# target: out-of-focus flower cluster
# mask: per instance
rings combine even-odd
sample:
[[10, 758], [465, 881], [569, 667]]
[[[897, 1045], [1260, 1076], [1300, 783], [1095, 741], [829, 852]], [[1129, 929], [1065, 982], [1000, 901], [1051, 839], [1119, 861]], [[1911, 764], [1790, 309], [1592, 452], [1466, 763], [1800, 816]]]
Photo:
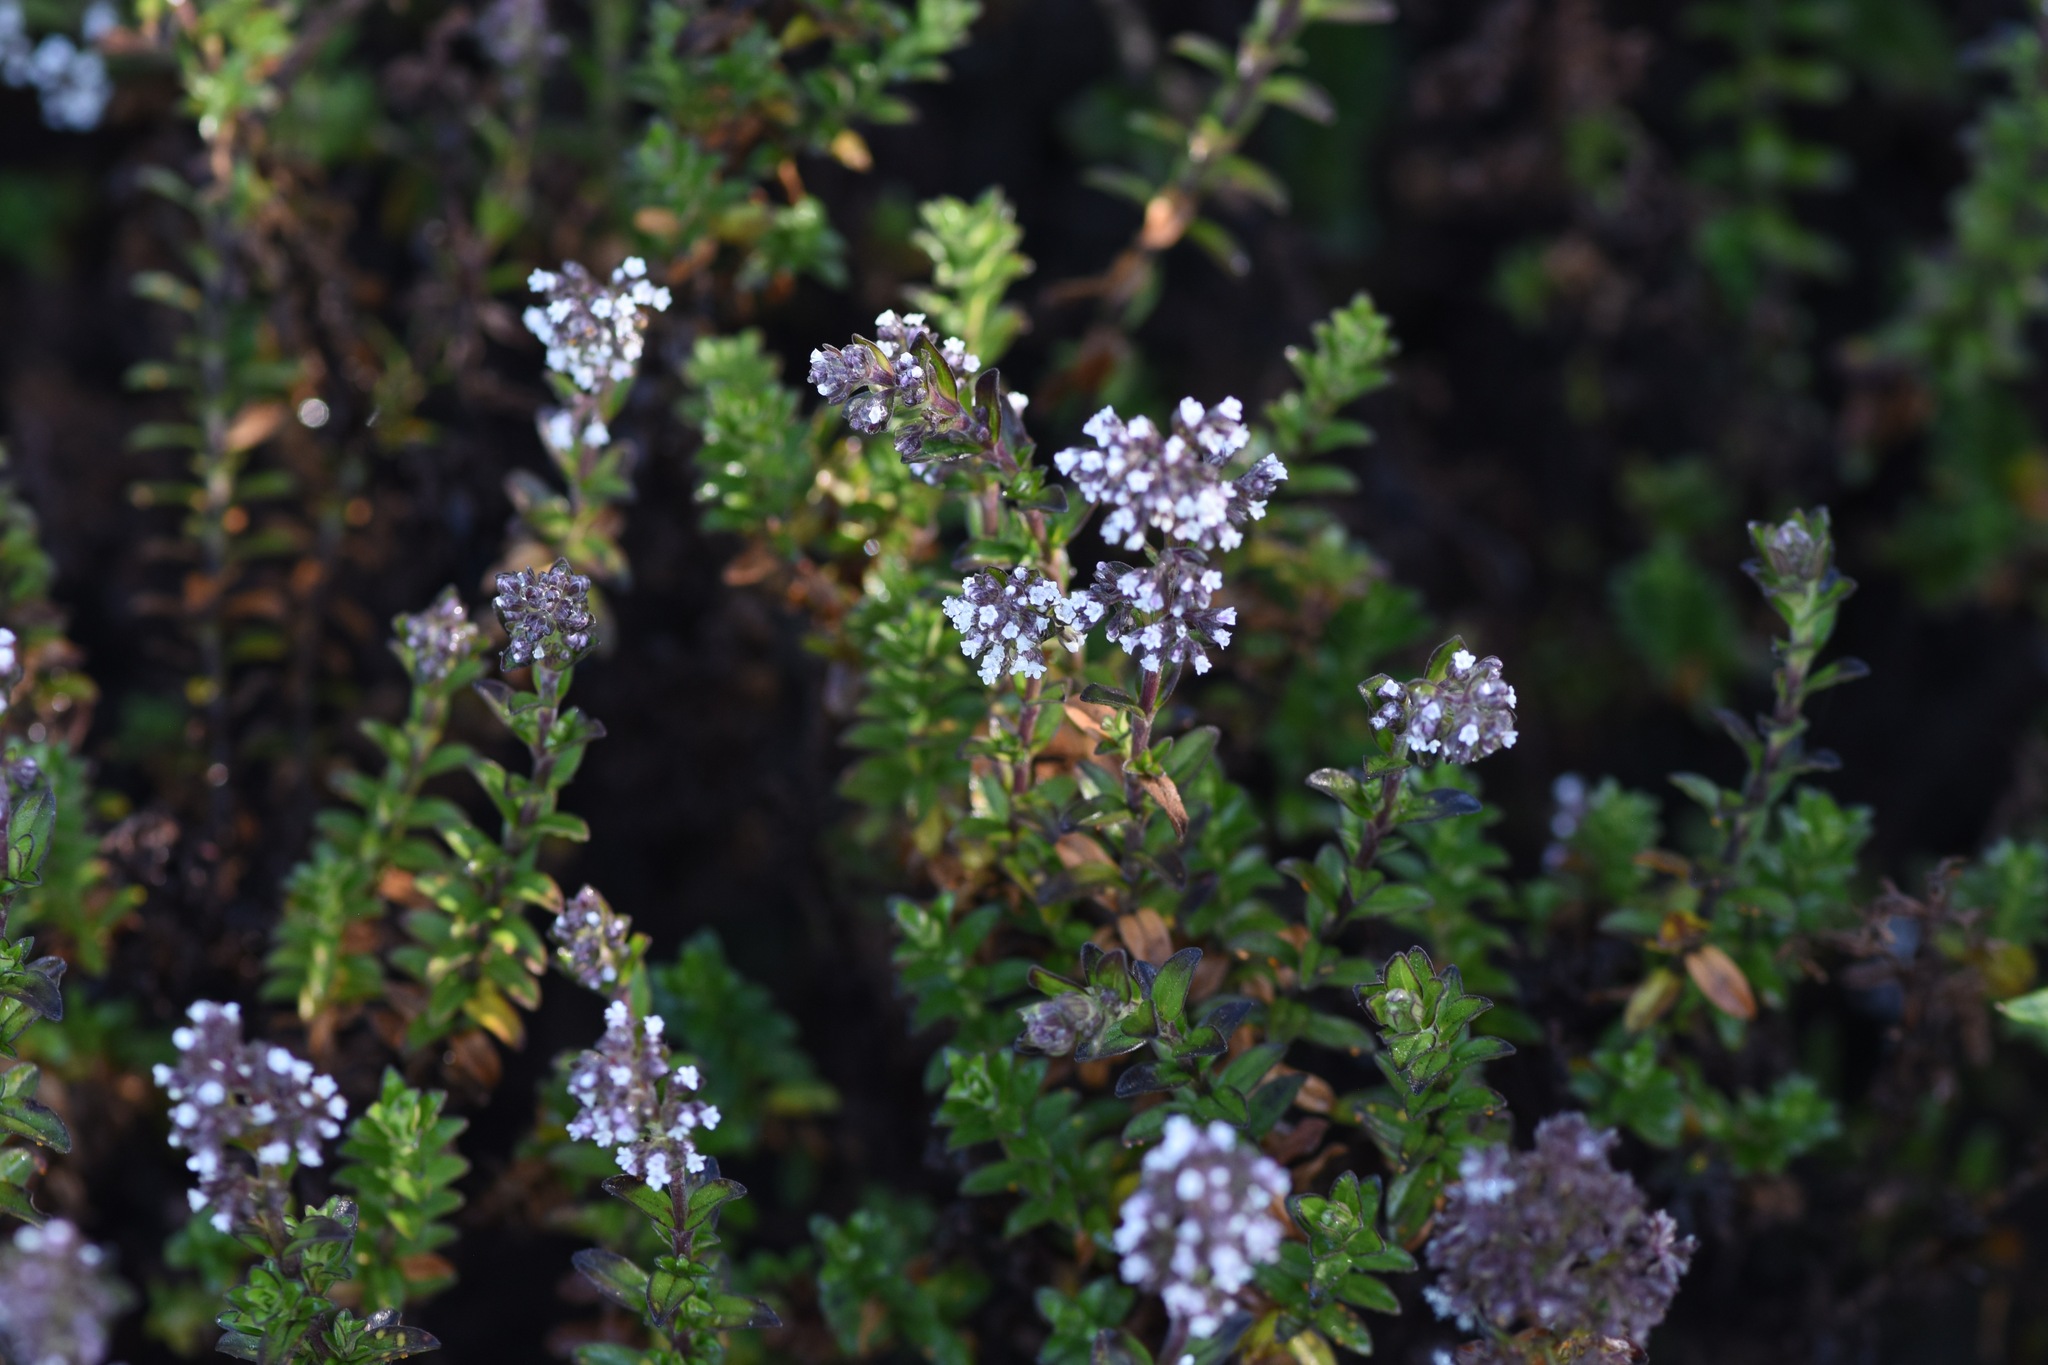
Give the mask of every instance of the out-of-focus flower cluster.
[[[170, 1145], [189, 1151], [187, 1166], [199, 1179], [189, 1198], [195, 1211], [212, 1205], [211, 1223], [222, 1232], [250, 1221], [284, 1192], [280, 1173], [295, 1159], [311, 1167], [323, 1163], [323, 1142], [338, 1137], [348, 1109], [333, 1080], [281, 1046], [244, 1041], [239, 1006], [200, 1001], [188, 1009], [188, 1023], [172, 1033], [180, 1058], [175, 1066], [157, 1065], [153, 1077], [172, 1103]], [[253, 1155], [253, 1172], [238, 1153]]]
[[454, 587], [445, 588], [430, 607], [422, 612], [398, 616], [394, 623], [395, 643], [401, 659], [415, 684], [428, 684], [441, 681], [475, 653], [481, 634], [471, 621]]
[[533, 72], [568, 49], [567, 38], [549, 29], [546, 0], [495, 0], [476, 20], [477, 41], [491, 61], [506, 73], [506, 82], [515, 96], [526, 92]]
[[1039, 677], [1045, 673], [1044, 644], [1056, 639], [1072, 650], [1080, 649], [1083, 637], [1077, 627], [1076, 602], [1063, 594], [1052, 580], [1036, 570], [1020, 564], [1014, 571], [982, 570], [962, 580], [962, 595], [945, 599], [941, 609], [962, 636], [962, 653], [979, 661], [979, 676], [990, 686], [1005, 675]]
[[1502, 663], [1496, 656], [1477, 658], [1462, 648], [1454, 652], [1442, 680], [1416, 679], [1403, 684], [1385, 676], [1368, 681], [1365, 689], [1378, 706], [1370, 721], [1375, 730], [1394, 730], [1415, 753], [1433, 754], [1453, 764], [1468, 764], [1516, 743], [1515, 689], [1502, 680]]
[[537, 662], [565, 668], [590, 648], [593, 619], [589, 602], [590, 578], [574, 573], [566, 559], [559, 559], [546, 570], [525, 569], [498, 575], [493, 606], [510, 639], [502, 657], [506, 669]]
[[671, 302], [670, 291], [647, 280], [644, 260], [629, 256], [610, 276], [609, 285], [601, 284], [576, 262], [565, 262], [559, 271], [534, 270], [528, 280], [529, 288], [545, 296], [545, 303], [525, 309], [525, 326], [547, 347], [547, 366], [588, 393], [632, 379], [643, 351], [648, 317], [644, 310], [665, 311]]
[[1157, 672], [1165, 665], [1191, 664], [1199, 675], [1209, 671], [1213, 663], [1208, 650], [1228, 647], [1236, 621], [1235, 607], [1211, 608], [1212, 596], [1222, 588], [1222, 577], [1198, 550], [1168, 549], [1150, 567], [1136, 568], [1117, 563], [1098, 564], [1093, 585], [1074, 595], [1074, 616], [1086, 627], [1102, 624], [1108, 637], [1129, 654], [1135, 654], [1146, 671]]
[[41, 1227], [19, 1227], [8, 1244], [0, 1245], [0, 1358], [21, 1365], [99, 1365], [107, 1357], [111, 1324], [134, 1302], [126, 1285], [109, 1273], [103, 1250], [87, 1242], [72, 1224], [58, 1218]]
[[[1537, 1129], [1534, 1150], [1516, 1155], [1501, 1145], [1472, 1151], [1461, 1161], [1461, 1180], [1450, 1187], [1425, 1255], [1439, 1279], [1423, 1293], [1436, 1312], [1469, 1332], [1483, 1325], [1500, 1334], [1529, 1327], [1588, 1351], [1626, 1360], [1629, 1343], [1640, 1347], [1663, 1316], [1691, 1259], [1696, 1242], [1680, 1235], [1668, 1212], [1650, 1211], [1634, 1181], [1608, 1164], [1614, 1133], [1593, 1129], [1581, 1114], [1569, 1113], [1546, 1119]], [[1460, 1352], [1459, 1361], [1521, 1360], [1484, 1342]]]
[[1201, 1128], [1183, 1116], [1169, 1118], [1159, 1145], [1144, 1157], [1139, 1186], [1124, 1203], [1114, 1241], [1123, 1280], [1159, 1294], [1170, 1315], [1194, 1338], [1213, 1337], [1238, 1306], [1238, 1295], [1250, 1283], [1256, 1266], [1277, 1259], [1284, 1230], [1271, 1205], [1291, 1189], [1286, 1171], [1251, 1145], [1240, 1143], [1235, 1128], [1218, 1121]]
[[1108, 542], [1131, 552], [1144, 548], [1148, 531], [1156, 529], [1172, 541], [1206, 550], [1235, 548], [1242, 540], [1242, 526], [1265, 515], [1267, 501], [1288, 472], [1276, 456], [1267, 454], [1234, 480], [1223, 469], [1251, 438], [1238, 399], [1228, 397], [1211, 409], [1192, 398], [1183, 398], [1166, 432], [1142, 414], [1125, 424], [1110, 407], [1100, 411], [1083, 427], [1097, 448], [1073, 447], [1055, 454], [1055, 467], [1074, 480], [1085, 500], [1111, 508], [1100, 529]]
[[601, 894], [587, 885], [565, 904], [551, 928], [550, 936], [558, 945], [558, 956], [566, 971], [587, 989], [607, 995], [619, 993], [623, 986], [623, 973], [630, 956], [629, 939], [630, 917], [616, 913]]
[[653, 1189], [663, 1189], [686, 1173], [694, 1174], [705, 1168], [692, 1134], [718, 1126], [719, 1108], [690, 1097], [701, 1085], [696, 1066], [673, 1067], [664, 1038], [664, 1020], [656, 1014], [637, 1021], [624, 1000], [614, 1000], [606, 1010], [607, 1028], [595, 1048], [582, 1052], [571, 1065], [568, 1088], [580, 1111], [566, 1126], [570, 1137], [613, 1149], [622, 1172], [642, 1178]]
[[33, 87], [38, 93], [44, 122], [58, 131], [87, 131], [97, 126], [112, 93], [104, 58], [91, 46], [119, 24], [113, 5], [101, 0], [86, 8], [79, 43], [62, 34], [51, 33], [36, 43], [28, 35], [24, 10], [18, 0], [0, 0], [0, 81], [11, 87]]
[[930, 343], [960, 387], [973, 382], [982, 364], [959, 337], [941, 337], [927, 326], [924, 314], [885, 311], [875, 319], [876, 336], [871, 340], [856, 337], [848, 347], [823, 346], [812, 350], [808, 381], [832, 405], [844, 405], [846, 419], [856, 430], [869, 434], [884, 430], [897, 413], [909, 419], [896, 435], [895, 448], [907, 460], [919, 460], [930, 437], [959, 418], [960, 406], [952, 403], [944, 411], [933, 410], [937, 397], [920, 343]]

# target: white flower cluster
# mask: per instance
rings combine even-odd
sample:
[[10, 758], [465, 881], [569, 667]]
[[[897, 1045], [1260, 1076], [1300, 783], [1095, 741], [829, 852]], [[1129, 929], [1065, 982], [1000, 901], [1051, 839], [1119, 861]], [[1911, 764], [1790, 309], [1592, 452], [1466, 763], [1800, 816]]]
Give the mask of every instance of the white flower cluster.
[[1421, 678], [1404, 684], [1388, 678], [1373, 679], [1365, 686], [1369, 695], [1381, 703], [1370, 720], [1375, 730], [1396, 730], [1414, 752], [1438, 755], [1450, 763], [1468, 764], [1517, 742], [1515, 689], [1502, 680], [1502, 662], [1496, 657], [1477, 658], [1462, 648], [1454, 652], [1445, 677], [1440, 683]]
[[648, 281], [645, 261], [630, 256], [610, 275], [610, 288], [600, 284], [577, 262], [565, 262], [558, 273], [535, 269], [528, 279], [529, 288], [546, 296], [546, 303], [526, 308], [523, 323], [547, 348], [548, 368], [569, 378], [581, 390], [593, 393], [608, 385], [632, 379], [642, 354], [648, 318], [643, 310], [665, 311], [671, 303], [670, 290]]
[[1197, 550], [1175, 549], [1162, 552], [1156, 564], [1141, 569], [1111, 562], [1098, 564], [1094, 584], [1084, 593], [1073, 594], [1073, 612], [1084, 628], [1102, 624], [1109, 638], [1129, 654], [1136, 654], [1144, 670], [1156, 673], [1165, 665], [1191, 664], [1198, 675], [1208, 672], [1213, 665], [1208, 650], [1228, 647], [1236, 621], [1235, 607], [1211, 608], [1212, 596], [1222, 588], [1222, 577]]
[[17, 88], [31, 86], [37, 90], [45, 123], [57, 131], [87, 131], [98, 125], [112, 91], [103, 57], [90, 46], [119, 23], [113, 5], [101, 0], [86, 9], [81, 32], [84, 46], [61, 34], [48, 34], [37, 44], [30, 40], [20, 0], [0, 0], [0, 81]]
[[9, 705], [9, 694], [20, 670], [20, 661], [17, 635], [11, 630], [0, 626], [0, 715], [4, 715]]
[[1073, 651], [1082, 647], [1075, 614], [1082, 595], [1064, 596], [1052, 579], [1022, 564], [1009, 574], [993, 569], [978, 572], [962, 580], [962, 596], [947, 598], [941, 608], [962, 637], [962, 653], [979, 661], [979, 675], [985, 684], [994, 685], [1004, 674], [1037, 678], [1047, 671], [1043, 651], [1046, 640], [1058, 639]]
[[1148, 531], [1156, 529], [1172, 541], [1206, 550], [1235, 548], [1242, 540], [1242, 525], [1264, 516], [1268, 497], [1288, 473], [1278, 457], [1268, 454], [1233, 481], [1222, 469], [1250, 441], [1239, 400], [1228, 397], [1211, 409], [1192, 398], [1183, 398], [1166, 433], [1141, 414], [1125, 424], [1110, 407], [1100, 411], [1083, 427], [1097, 448], [1074, 447], [1058, 452], [1053, 461], [1060, 472], [1074, 479], [1084, 499], [1112, 508], [1101, 528], [1109, 543], [1131, 551], [1143, 549]]
[[348, 1110], [334, 1080], [282, 1047], [243, 1041], [239, 1006], [200, 1001], [188, 1009], [188, 1022], [171, 1035], [181, 1056], [176, 1066], [156, 1065], [153, 1079], [172, 1102], [170, 1145], [191, 1152], [186, 1164], [200, 1181], [189, 1197], [193, 1211], [213, 1205], [212, 1223], [224, 1232], [253, 1213], [256, 1191], [247, 1171], [228, 1154], [231, 1145], [253, 1153], [259, 1177], [296, 1159], [311, 1167], [323, 1163], [322, 1141], [338, 1137]]
[[1169, 1118], [1160, 1144], [1144, 1158], [1139, 1186], [1124, 1203], [1114, 1240], [1124, 1281], [1158, 1292], [1170, 1315], [1196, 1339], [1214, 1336], [1237, 1305], [1237, 1296], [1250, 1282], [1257, 1266], [1277, 1259], [1284, 1230], [1271, 1205], [1291, 1190], [1286, 1170], [1249, 1144], [1240, 1144], [1235, 1128], [1217, 1121], [1201, 1129], [1182, 1115]]
[[571, 1067], [568, 1088], [581, 1110], [566, 1126], [570, 1137], [611, 1148], [623, 1172], [643, 1179], [651, 1189], [664, 1189], [679, 1176], [701, 1172], [707, 1164], [694, 1145], [693, 1132], [715, 1129], [721, 1117], [718, 1107], [686, 1097], [699, 1089], [701, 1078], [696, 1066], [670, 1067], [662, 1017], [653, 1014], [636, 1023], [626, 1002], [617, 999], [606, 1008], [606, 1031], [595, 1048], [582, 1052]]
[[55, 1218], [41, 1227], [18, 1227], [8, 1245], [0, 1245], [0, 1358], [26, 1365], [99, 1365], [107, 1357], [112, 1322], [131, 1305], [133, 1296], [108, 1270], [105, 1252], [85, 1240], [72, 1223]]

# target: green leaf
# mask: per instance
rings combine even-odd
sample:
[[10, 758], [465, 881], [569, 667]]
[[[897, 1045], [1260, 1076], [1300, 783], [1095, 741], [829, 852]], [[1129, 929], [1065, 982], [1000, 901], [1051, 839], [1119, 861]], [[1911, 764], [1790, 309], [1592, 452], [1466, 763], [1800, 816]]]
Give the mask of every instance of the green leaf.
[[639, 1315], [648, 1312], [650, 1275], [626, 1257], [598, 1248], [587, 1248], [577, 1251], [571, 1258], [576, 1269], [609, 1300]]
[[1150, 997], [1161, 1023], [1177, 1027], [1183, 1022], [1186, 999], [1202, 954], [1200, 948], [1188, 947], [1178, 951], [1161, 967], [1151, 986]]

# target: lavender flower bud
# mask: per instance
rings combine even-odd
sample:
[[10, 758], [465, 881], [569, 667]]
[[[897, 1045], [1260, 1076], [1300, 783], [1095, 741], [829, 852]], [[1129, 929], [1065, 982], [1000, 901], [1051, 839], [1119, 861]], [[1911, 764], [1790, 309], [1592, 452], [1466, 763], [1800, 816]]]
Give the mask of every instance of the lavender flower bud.
[[399, 616], [394, 621], [394, 649], [416, 686], [440, 682], [475, 653], [481, 634], [470, 619], [454, 587], [445, 588], [430, 608], [419, 613]]
[[1425, 1254], [1439, 1281], [1423, 1292], [1435, 1311], [1469, 1331], [1483, 1323], [1505, 1332], [1520, 1324], [1591, 1349], [1616, 1340], [1641, 1346], [1668, 1307], [1697, 1244], [1680, 1235], [1668, 1213], [1647, 1211], [1642, 1193], [1626, 1174], [1611, 1169], [1607, 1156], [1616, 1134], [1593, 1129], [1579, 1113], [1548, 1118], [1537, 1128], [1534, 1151], [1516, 1154], [1501, 1146], [1469, 1151], [1461, 1163], [1461, 1180], [1450, 1188]]
[[648, 315], [642, 310], [665, 311], [671, 302], [670, 291], [647, 280], [644, 260], [629, 256], [610, 276], [609, 287], [600, 284], [578, 263], [566, 262], [557, 273], [537, 269], [529, 276], [529, 288], [545, 296], [545, 304], [527, 308], [522, 321], [547, 348], [548, 369], [569, 378], [578, 388], [591, 393], [632, 379], [643, 351]]
[[1055, 638], [1072, 650], [1081, 648], [1081, 635], [1075, 628], [1075, 606], [1047, 576], [1021, 564], [1009, 575], [994, 569], [977, 572], [962, 581], [962, 596], [945, 599], [941, 609], [962, 636], [962, 652], [967, 658], [980, 660], [979, 674], [984, 684], [993, 685], [1005, 674], [1037, 678], [1045, 673], [1044, 643]]
[[1444, 680], [1415, 679], [1405, 684], [1382, 678], [1368, 686], [1372, 698], [1380, 704], [1371, 719], [1374, 730], [1394, 730], [1416, 754], [1434, 754], [1453, 764], [1469, 764], [1516, 743], [1515, 689], [1502, 680], [1502, 662], [1496, 657], [1477, 658], [1462, 648], [1453, 655]]
[[494, 605], [501, 623], [511, 637], [502, 657], [503, 666], [508, 669], [539, 662], [560, 669], [574, 663], [590, 648], [593, 619], [589, 605], [590, 579], [573, 573], [567, 559], [558, 559], [549, 569], [537, 572], [530, 568], [498, 575]]
[[1832, 554], [1824, 524], [1820, 538], [1811, 534], [1803, 518], [1794, 518], [1764, 530], [1758, 540], [1771, 571], [1781, 579], [1807, 583], [1818, 581], [1825, 573]]
[[[348, 1108], [334, 1080], [282, 1047], [244, 1041], [239, 1006], [200, 1001], [188, 1009], [188, 1024], [173, 1031], [173, 1041], [181, 1056], [176, 1066], [157, 1065], [153, 1077], [172, 1103], [170, 1146], [190, 1151], [186, 1166], [198, 1176], [198, 1187], [189, 1193], [193, 1211], [213, 1206], [212, 1222], [221, 1232], [251, 1221], [281, 1202], [288, 1168], [294, 1160], [312, 1167], [323, 1163], [323, 1142], [339, 1137]], [[242, 1160], [253, 1156], [253, 1170]]]
[[887, 381], [887, 376], [867, 346], [856, 343], [843, 349], [829, 345], [814, 349], [811, 354], [808, 380], [828, 403], [835, 406], [845, 404], [859, 389]]
[[1235, 1129], [1219, 1121], [1200, 1129], [1184, 1116], [1169, 1118], [1160, 1144], [1144, 1157], [1139, 1187], [1125, 1201], [1114, 1240], [1123, 1280], [1160, 1294], [1168, 1313], [1196, 1339], [1214, 1336], [1238, 1304], [1238, 1295], [1251, 1281], [1255, 1267], [1277, 1259], [1284, 1229], [1270, 1207], [1291, 1189], [1286, 1171], [1249, 1144], [1240, 1144]]
[[1205, 674], [1214, 665], [1208, 650], [1228, 647], [1236, 621], [1235, 607], [1210, 608], [1211, 597], [1222, 588], [1222, 577], [1198, 550], [1171, 549], [1161, 552], [1155, 565], [1140, 569], [1117, 563], [1098, 563], [1094, 582], [1086, 591], [1073, 593], [1069, 599], [1075, 620], [1085, 630], [1102, 623], [1107, 637], [1138, 658], [1145, 671], [1158, 672], [1162, 666], [1192, 665], [1198, 674]]
[[1288, 473], [1279, 458], [1267, 454], [1234, 482], [1224, 475], [1223, 466], [1250, 441], [1238, 399], [1226, 398], [1214, 408], [1204, 408], [1196, 399], [1183, 398], [1168, 431], [1164, 432], [1142, 415], [1125, 424], [1110, 407], [1100, 411], [1083, 427], [1098, 449], [1070, 448], [1054, 455], [1055, 467], [1074, 480], [1085, 500], [1112, 508], [1101, 528], [1105, 540], [1126, 550], [1142, 549], [1149, 530], [1156, 529], [1175, 541], [1203, 549], [1232, 549], [1242, 542], [1242, 525], [1264, 516], [1267, 498]]
[[665, 1189], [672, 1181], [701, 1171], [706, 1163], [695, 1147], [693, 1132], [716, 1128], [721, 1116], [717, 1107], [688, 1097], [701, 1083], [696, 1066], [673, 1067], [663, 1036], [664, 1020], [658, 1015], [636, 1021], [624, 1000], [614, 1000], [606, 1011], [607, 1028], [596, 1047], [580, 1054], [571, 1066], [568, 1088], [581, 1110], [566, 1126], [570, 1137], [612, 1148], [622, 1172], [642, 1178], [651, 1188]]
[[16, 1230], [10, 1244], [0, 1247], [0, 1358], [26, 1365], [99, 1365], [107, 1357], [111, 1322], [133, 1304], [133, 1295], [123, 1283], [108, 1273], [104, 1251], [85, 1241], [73, 1224], [58, 1218], [41, 1227], [25, 1226]]
[[561, 909], [549, 934], [559, 946], [556, 953], [566, 972], [589, 990], [615, 995], [623, 985], [623, 970], [630, 955], [628, 940], [630, 917], [617, 914], [594, 888], [586, 886]]
[[813, 350], [808, 378], [829, 404], [843, 405], [848, 423], [868, 435], [884, 430], [896, 415], [906, 419], [893, 444], [908, 463], [925, 459], [925, 444], [940, 432], [959, 429], [963, 414], [958, 404], [939, 402], [927, 366], [930, 352], [920, 349], [928, 342], [951, 372], [956, 389], [968, 388], [980, 371], [980, 359], [957, 337], [940, 338], [927, 326], [924, 314], [901, 315], [887, 310], [875, 319], [875, 338], [870, 342], [857, 338], [847, 348], [824, 346]]
[[1024, 1021], [1024, 1032], [1017, 1044], [1020, 1051], [1050, 1056], [1070, 1055], [1082, 1040], [1097, 1030], [1108, 1014], [1092, 991], [1068, 991], [1049, 999], [1020, 1008], [1018, 1012]]

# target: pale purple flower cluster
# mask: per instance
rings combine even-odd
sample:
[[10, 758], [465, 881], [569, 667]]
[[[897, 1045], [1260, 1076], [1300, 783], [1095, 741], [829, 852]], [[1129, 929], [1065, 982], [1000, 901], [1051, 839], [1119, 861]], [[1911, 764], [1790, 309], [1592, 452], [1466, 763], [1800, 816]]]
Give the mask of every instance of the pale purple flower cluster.
[[1081, 648], [1081, 633], [1077, 628], [1077, 600], [1061, 593], [1055, 582], [1036, 570], [1022, 564], [1010, 573], [989, 568], [962, 579], [962, 595], [945, 599], [941, 610], [962, 636], [962, 653], [978, 661], [981, 681], [992, 686], [1004, 675], [1039, 677], [1045, 673], [1044, 644], [1056, 639], [1073, 651]]
[[510, 639], [503, 657], [504, 667], [513, 668], [536, 662], [565, 668], [590, 648], [593, 619], [589, 603], [590, 578], [574, 573], [566, 559], [559, 559], [545, 571], [527, 569], [499, 574], [493, 606]]
[[98, 125], [113, 90], [103, 57], [92, 45], [119, 24], [112, 5], [101, 0], [86, 8], [79, 43], [62, 34], [51, 33], [34, 43], [27, 33], [25, 12], [19, 0], [0, 0], [0, 84], [37, 89], [45, 125], [60, 131], [87, 131]]
[[[845, 348], [825, 346], [812, 350], [808, 380], [829, 404], [844, 405], [847, 422], [863, 434], [883, 431], [895, 412], [918, 413], [930, 405], [934, 396], [925, 358], [917, 348], [924, 341], [936, 349], [959, 387], [972, 383], [982, 364], [959, 337], [940, 338], [920, 313], [900, 315], [887, 310], [875, 319], [876, 336], [870, 341], [859, 338]], [[907, 459], [917, 460], [930, 436], [954, 414], [928, 414], [926, 420], [911, 422], [897, 433], [896, 448]]]
[[1168, 1312], [1194, 1339], [1214, 1336], [1237, 1307], [1239, 1293], [1250, 1284], [1255, 1268], [1278, 1258], [1284, 1228], [1271, 1206], [1291, 1190], [1286, 1170], [1240, 1138], [1229, 1124], [1214, 1121], [1204, 1129], [1178, 1114], [1168, 1120], [1160, 1144], [1144, 1157], [1139, 1187], [1124, 1202], [1114, 1240], [1123, 1280], [1159, 1294]]
[[1477, 658], [1462, 648], [1453, 655], [1443, 681], [1416, 679], [1404, 684], [1385, 677], [1368, 683], [1367, 692], [1379, 705], [1371, 719], [1374, 730], [1394, 730], [1414, 752], [1432, 754], [1454, 764], [1468, 764], [1516, 743], [1516, 690], [1501, 679], [1502, 663], [1496, 656]]
[[1073, 615], [1085, 629], [1101, 623], [1108, 637], [1127, 653], [1136, 655], [1145, 671], [1157, 672], [1164, 666], [1192, 665], [1198, 675], [1207, 673], [1213, 664], [1208, 650], [1228, 647], [1236, 621], [1235, 607], [1211, 608], [1212, 596], [1222, 588], [1222, 577], [1198, 550], [1168, 549], [1149, 567], [1135, 568], [1117, 563], [1099, 563], [1091, 588], [1073, 595]]
[[611, 1148], [621, 1169], [658, 1190], [705, 1167], [705, 1159], [697, 1152], [692, 1133], [715, 1128], [721, 1117], [718, 1108], [689, 1097], [701, 1084], [697, 1067], [688, 1065], [671, 1068], [662, 1018], [656, 1014], [637, 1021], [624, 1000], [614, 1000], [606, 1010], [607, 1029], [595, 1047], [580, 1054], [571, 1066], [568, 1089], [581, 1108], [566, 1128], [571, 1137]]
[[[188, 1009], [188, 1023], [173, 1031], [173, 1042], [181, 1055], [176, 1066], [156, 1065], [153, 1078], [172, 1103], [170, 1145], [191, 1152], [186, 1164], [200, 1182], [188, 1195], [194, 1212], [212, 1205], [211, 1223], [222, 1232], [255, 1217], [265, 1196], [282, 1194], [280, 1174], [294, 1159], [310, 1167], [323, 1164], [323, 1142], [338, 1137], [348, 1110], [334, 1080], [283, 1047], [244, 1041], [239, 1006], [200, 1001]], [[236, 1149], [254, 1155], [253, 1173], [236, 1154]]]
[[524, 326], [547, 347], [547, 366], [590, 394], [633, 378], [643, 350], [648, 310], [665, 311], [671, 303], [670, 291], [649, 281], [644, 260], [631, 256], [612, 272], [608, 285], [601, 284], [576, 262], [565, 262], [558, 272], [534, 270], [527, 281], [530, 289], [545, 296], [545, 303], [525, 309]]
[[556, 953], [566, 972], [589, 990], [613, 995], [623, 988], [623, 971], [630, 954], [628, 935], [631, 918], [616, 913], [601, 894], [587, 885], [564, 905], [551, 928], [550, 935], [559, 946]]
[[1461, 1180], [1450, 1187], [1425, 1254], [1439, 1281], [1423, 1293], [1441, 1318], [1455, 1319], [1464, 1330], [1533, 1328], [1590, 1348], [1645, 1343], [1652, 1328], [1663, 1318], [1696, 1246], [1664, 1211], [1650, 1211], [1633, 1179], [1608, 1164], [1615, 1133], [1592, 1128], [1581, 1114], [1567, 1113], [1545, 1120], [1537, 1129], [1534, 1150], [1516, 1155], [1503, 1146], [1472, 1150], [1461, 1161]]
[[395, 622], [396, 646], [415, 684], [439, 682], [475, 653], [481, 634], [471, 621], [454, 587], [445, 588], [430, 607], [419, 613], [399, 616]]
[[126, 1285], [108, 1273], [104, 1251], [86, 1241], [72, 1224], [58, 1218], [41, 1227], [25, 1226], [16, 1229], [10, 1244], [0, 1246], [0, 1359], [27, 1365], [99, 1365], [107, 1357], [111, 1323], [134, 1302]]
[[1231, 549], [1241, 543], [1243, 525], [1264, 515], [1268, 498], [1288, 473], [1277, 457], [1268, 453], [1233, 481], [1223, 469], [1250, 440], [1239, 400], [1230, 397], [1209, 409], [1193, 398], [1183, 398], [1166, 432], [1142, 415], [1125, 424], [1110, 407], [1100, 411], [1083, 427], [1097, 448], [1073, 447], [1055, 454], [1055, 467], [1075, 481], [1084, 499], [1112, 508], [1100, 529], [1110, 544], [1132, 551], [1144, 548], [1148, 531], [1156, 529], [1170, 540], [1202, 549]]

